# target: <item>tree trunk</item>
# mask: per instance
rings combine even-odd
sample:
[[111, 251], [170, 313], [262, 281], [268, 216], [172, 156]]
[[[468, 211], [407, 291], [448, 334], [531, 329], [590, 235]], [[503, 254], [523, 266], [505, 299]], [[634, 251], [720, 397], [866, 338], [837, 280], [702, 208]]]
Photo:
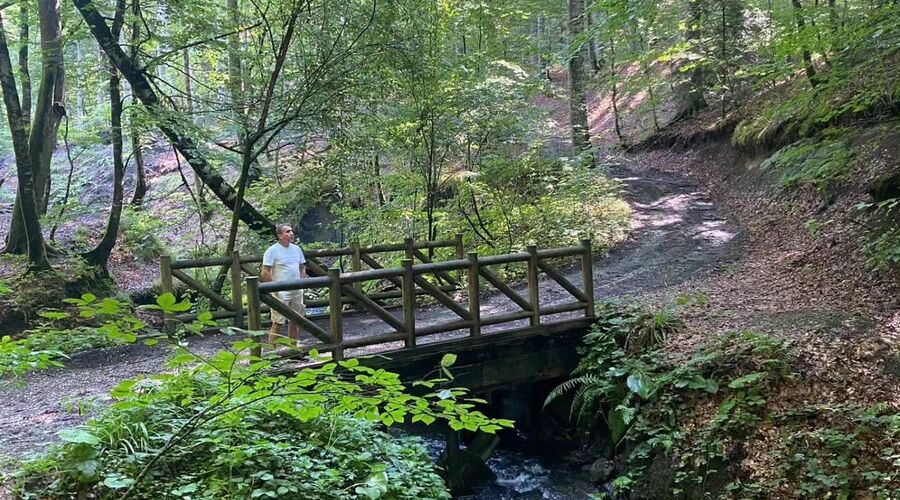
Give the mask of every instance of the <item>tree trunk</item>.
[[[104, 273], [108, 274], [107, 266], [110, 255], [115, 245], [119, 230], [124, 194], [124, 175], [122, 118], [122, 101], [119, 72], [113, 64], [109, 62], [109, 92], [111, 108], [110, 122], [113, 151], [113, 166], [114, 174], [113, 197], [106, 229], [103, 237], [97, 247], [83, 255], [86, 261], [102, 269]], [[112, 27], [112, 35], [114, 39], [118, 40], [120, 36], [126, 7], [125, 0], [116, 0], [116, 10]]]
[[[586, 46], [582, 42], [571, 54], [568, 60], [568, 76], [569, 98], [570, 128], [573, 152], [573, 156], [580, 158], [590, 166], [594, 164], [589, 137], [586, 94], [585, 89], [585, 58]], [[583, 31], [585, 21], [584, 0], [567, 0], [567, 29], [570, 51]]]
[[[130, 126], [131, 130], [131, 139], [132, 153], [135, 163], [135, 181], [134, 192], [130, 204], [135, 207], [140, 207], [149, 188], [146, 175], [140, 140], [140, 132], [134, 122], [133, 113]], [[139, 53], [141, 8], [140, 10], [140, 0], [133, 0], [132, 5], [133, 22], [131, 28], [131, 41], [132, 43], [130, 55], [132, 61], [137, 65]], [[131, 97], [133, 106], [137, 107], [139, 104], [132, 93]]]
[[[812, 87], [817, 86], [817, 75], [811, 59], [811, 54], [805, 42], [802, 42], [801, 56], [804, 63], [804, 71]], [[805, 20], [802, 14], [802, 5], [800, 0], [790, 0], [794, 11], [798, 35], [802, 37], [805, 26]]]
[[[129, 82], [134, 93], [151, 114], [159, 118], [158, 127], [216, 196], [227, 206], [233, 207], [236, 200], [236, 192], [215, 169], [210, 166], [197, 144], [183, 132], [184, 127], [179, 124], [177, 118], [170, 110], [166, 110], [151, 86], [142, 70], [128, 58], [113, 38], [104, 19], [90, 0], [74, 0], [75, 5], [85, 20], [95, 38], [117, 68]], [[253, 230], [270, 236], [274, 234], [274, 224], [244, 200], [241, 206], [241, 219]]]
[[593, 3], [593, 0], [585, 0], [585, 6], [586, 10], [585, 15], [585, 21], [584, 26], [590, 35], [586, 43], [588, 51], [588, 61], [589, 67], [592, 73], [596, 73], [600, 71], [601, 67], [600, 61], [598, 54], [597, 47], [595, 43], [595, 37], [591, 33], [593, 21], [590, 7]]
[[[680, 108], [673, 121], [677, 121], [694, 115], [700, 110], [706, 107], [707, 103], [704, 97], [704, 77], [702, 65], [696, 64], [694, 68], [690, 70], [690, 76], [687, 82], [680, 85], [676, 93], [680, 102]], [[696, 51], [701, 41], [700, 26], [703, 20], [704, 7], [703, 2], [706, 0], [688, 0], [689, 13], [684, 34], [685, 39], [691, 51]]]
[[1, 15], [0, 16], [0, 82], [10, 131], [14, 147], [18, 184], [19, 213], [17, 218], [21, 220], [28, 258], [29, 270], [41, 270], [50, 268], [40, 224], [35, 191], [32, 160], [28, 146], [28, 140], [17, 90]]
[[31, 117], [32, 85], [28, 64], [29, 42], [30, 37], [29, 33], [28, 2], [20, 2], [20, 31], [19, 36], [20, 46], [18, 55], [19, 73], [21, 80], [21, 97], [22, 117], [25, 128], [29, 129]]
[[[59, 13], [59, 0], [41, 0], [38, 4], [40, 22], [42, 71], [34, 117], [28, 143], [30, 161], [33, 169], [31, 178], [34, 184], [34, 193], [37, 209], [41, 211], [46, 208], [49, 195], [50, 164], [56, 143], [60, 119], [66, 113], [62, 99], [62, 76], [60, 72], [62, 55], [61, 23]], [[17, 194], [5, 252], [19, 254], [26, 252], [28, 246], [20, 196]]]

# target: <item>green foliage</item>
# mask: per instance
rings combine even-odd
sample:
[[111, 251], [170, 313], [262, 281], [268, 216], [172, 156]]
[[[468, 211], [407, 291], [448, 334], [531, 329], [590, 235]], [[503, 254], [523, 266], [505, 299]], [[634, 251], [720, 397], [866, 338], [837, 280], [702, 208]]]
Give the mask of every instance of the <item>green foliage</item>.
[[[884, 4], [868, 9], [857, 7], [844, 14], [842, 28], [830, 32], [811, 26], [801, 33], [787, 32], [774, 40], [773, 48], [782, 54], [797, 54], [804, 46], [808, 48], [823, 43], [833, 43], [834, 47], [818, 47], [824, 54], [839, 49], [830, 60], [827, 67], [820, 68], [815, 88], [805, 87], [806, 82], [795, 82], [787, 90], [787, 98], [773, 99], [749, 118], [740, 122], [733, 137], [734, 144], [743, 147], [752, 147], [780, 145], [811, 137], [829, 126], [856, 118], [877, 119], [889, 116], [900, 101], [897, 73], [900, 39], [900, 28], [897, 23], [898, 5]], [[773, 71], [764, 71], [758, 75], [776, 79], [788, 76], [797, 66], [789, 65]], [[773, 70], [771, 66], [762, 66], [758, 69]], [[830, 22], [826, 17], [823, 25], [828, 26]], [[819, 11], [825, 17], [829, 13]]]
[[121, 249], [137, 260], [147, 261], [157, 258], [166, 253], [166, 247], [158, 237], [167, 227], [166, 221], [148, 212], [127, 207], [123, 207], [120, 229], [122, 238], [120, 239]]
[[[306, 368], [290, 376], [272, 376], [275, 360], [254, 358], [241, 354], [255, 346], [253, 340], [240, 340], [209, 358], [201, 358], [182, 345], [176, 348], [170, 364], [177, 372], [124, 381], [111, 392], [115, 400], [108, 410], [82, 427], [61, 431], [62, 444], [43, 457], [30, 462], [19, 472], [17, 487], [22, 498], [66, 498], [76, 493], [102, 495], [125, 491], [133, 498], [188, 497], [201, 498], [289, 496], [295, 498], [449, 498], [422, 445], [415, 439], [390, 437], [378, 428], [405, 422], [447, 422], [452, 429], [493, 433], [513, 422], [489, 419], [473, 408], [477, 400], [465, 399], [466, 389], [446, 386], [447, 378], [417, 382], [428, 391], [422, 396], [412, 396], [396, 374], [363, 366], [358, 359], [326, 363], [317, 368]], [[453, 366], [453, 356], [446, 356], [440, 366]]]
[[64, 299], [75, 309], [65, 311], [47, 309], [40, 312], [39, 316], [47, 321], [38, 328], [24, 332], [22, 338], [14, 339], [5, 335], [0, 342], [0, 376], [16, 377], [30, 371], [62, 366], [59, 360], [73, 353], [93, 348], [108, 347], [134, 342], [146, 325], [131, 313], [129, 304], [112, 298], [99, 299], [92, 294], [84, 294], [81, 298]]
[[779, 150], [762, 163], [762, 168], [775, 168], [782, 173], [781, 182], [785, 187], [810, 186], [823, 193], [829, 188], [840, 182], [848, 180], [856, 165], [856, 152], [850, 142], [854, 132], [844, 129], [830, 129], [820, 138], [803, 139]]
[[[886, 407], [863, 409], [851, 405], [835, 407], [785, 408], [778, 401], [779, 391], [795, 377], [791, 367], [795, 355], [793, 349], [781, 340], [750, 332], [736, 332], [710, 338], [686, 359], [666, 355], [665, 339], [639, 350], [626, 350], [626, 340], [634, 335], [653, 313], [635, 314], [635, 308], [613, 309], [606, 305], [599, 309], [600, 320], [586, 339], [584, 357], [570, 379], [551, 393], [548, 402], [574, 390], [572, 416], [591, 432], [606, 436], [611, 448], [624, 455], [627, 463], [612, 484], [622, 494], [653, 478], [646, 477], [652, 463], [664, 456], [671, 469], [671, 496], [744, 498], [757, 496], [812, 497], [871, 495], [877, 498], [891, 498], [900, 493], [900, 477], [897, 466], [900, 461], [896, 445], [900, 432], [900, 414]], [[748, 453], [763, 454], [776, 468], [753, 478], [739, 472], [741, 461]], [[765, 450], [747, 448], [771, 443], [774, 435], [775, 446]]]
[[833, 494], [845, 498], [853, 497], [864, 491], [876, 498], [893, 498], [900, 495], [900, 450], [896, 447], [900, 439], [900, 414], [883, 406], [864, 408], [851, 405], [833, 407], [811, 407], [777, 413], [774, 417], [786, 430], [773, 455], [779, 468], [776, 478], [761, 486], [777, 490], [783, 488], [785, 479], [790, 478], [797, 482], [796, 493], [805, 497], [821, 497]]

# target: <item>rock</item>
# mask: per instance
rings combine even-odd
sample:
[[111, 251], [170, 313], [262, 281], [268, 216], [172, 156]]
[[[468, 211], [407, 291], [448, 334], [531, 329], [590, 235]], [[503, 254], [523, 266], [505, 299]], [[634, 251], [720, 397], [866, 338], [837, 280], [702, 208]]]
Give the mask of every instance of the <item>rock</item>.
[[590, 480], [595, 483], [601, 483], [606, 481], [612, 473], [614, 469], [614, 462], [602, 457], [592, 463], [584, 467], [583, 470], [586, 470], [589, 474]]

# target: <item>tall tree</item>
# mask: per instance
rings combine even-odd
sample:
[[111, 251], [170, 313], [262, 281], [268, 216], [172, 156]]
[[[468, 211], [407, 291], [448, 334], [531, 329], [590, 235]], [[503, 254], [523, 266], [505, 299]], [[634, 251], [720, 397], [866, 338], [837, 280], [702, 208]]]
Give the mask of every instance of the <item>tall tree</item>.
[[594, 160], [590, 142], [587, 109], [587, 98], [585, 86], [585, 63], [587, 46], [582, 38], [586, 22], [585, 5], [584, 0], [567, 0], [567, 31], [569, 44], [568, 71], [569, 103], [569, 113], [570, 129], [573, 154], [593, 167]]
[[[29, 156], [31, 160], [36, 203], [39, 211], [45, 211], [49, 196], [50, 165], [57, 138], [60, 120], [65, 113], [64, 100], [64, 81], [62, 51], [62, 32], [59, 0], [39, 0], [38, 7], [40, 29], [42, 70], [34, 114], [34, 118], [28, 141]], [[28, 237], [22, 212], [21, 192], [17, 192], [17, 196], [7, 241], [5, 253], [25, 253], [28, 249]]]
[[[121, 94], [120, 75], [115, 65], [109, 62], [108, 66], [109, 82], [110, 116], [110, 128], [113, 150], [113, 196], [109, 215], [104, 235], [94, 249], [84, 255], [85, 260], [89, 263], [99, 267], [106, 273], [108, 260], [115, 245], [119, 230], [124, 196], [124, 174], [122, 121], [123, 103]], [[119, 40], [124, 22], [126, 6], [125, 0], [117, 0], [115, 10], [112, 27], [112, 35], [114, 39]]]
[[24, 235], [29, 268], [35, 270], [41, 270], [50, 268], [40, 224], [35, 191], [33, 160], [30, 154], [26, 129], [15, 80], [1, 13], [0, 14], [0, 86], [2, 90], [7, 119], [13, 142], [18, 184], [19, 211], [18, 215]]

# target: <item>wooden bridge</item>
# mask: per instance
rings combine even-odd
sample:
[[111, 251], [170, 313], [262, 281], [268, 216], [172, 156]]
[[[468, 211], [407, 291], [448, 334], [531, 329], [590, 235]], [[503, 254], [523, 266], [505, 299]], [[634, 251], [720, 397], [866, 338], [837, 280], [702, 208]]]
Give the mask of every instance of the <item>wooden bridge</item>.
[[[523, 252], [481, 257], [474, 252], [465, 253], [460, 235], [451, 240], [417, 242], [407, 238], [403, 243], [363, 246], [355, 243], [346, 248], [305, 250], [310, 278], [261, 284], [257, 275], [261, 257], [232, 253], [229, 257], [176, 261], [164, 256], [161, 263], [162, 291], [176, 292], [175, 279], [209, 301], [214, 319], [230, 319], [234, 326], [256, 330], [263, 329], [263, 313], [273, 309], [300, 324], [302, 330], [316, 339], [302, 342], [299, 349], [333, 353], [335, 360], [375, 352], [391, 352], [391, 358], [405, 360], [412, 365], [443, 353], [502, 346], [508, 355], [537, 338], [548, 339], [570, 332], [582, 332], [594, 317], [593, 258], [590, 240], [583, 240], [580, 246], [548, 249], [530, 246]], [[220, 294], [189, 273], [205, 268], [227, 270], [230, 280], [228, 290]], [[297, 314], [271, 295], [280, 290], [307, 290], [307, 317]], [[567, 299], [541, 304], [541, 289], [550, 282], [565, 291]], [[495, 270], [499, 266], [520, 270], [516, 280], [507, 279]], [[484, 307], [485, 298], [507, 303], [500, 311]], [[187, 313], [169, 318], [169, 323], [196, 319], [197, 313]], [[521, 354], [527, 358], [534, 349], [528, 347]], [[483, 353], [472, 359], [484, 359]], [[534, 367], [520, 366], [527, 371]]]

